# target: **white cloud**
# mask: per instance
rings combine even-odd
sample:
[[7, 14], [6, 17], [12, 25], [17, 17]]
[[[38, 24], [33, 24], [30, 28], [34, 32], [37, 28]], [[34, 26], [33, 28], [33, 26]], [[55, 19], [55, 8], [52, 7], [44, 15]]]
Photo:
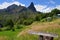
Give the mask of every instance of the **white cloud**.
[[15, 2], [9, 2], [11, 3], [5, 2], [1, 4], [0, 5], [0, 9], [2, 9], [6, 8], [11, 5], [14, 4], [18, 5], [19, 7], [19, 5], [24, 6], [25, 6], [25, 5], [17, 1], [13, 1]]
[[1, 4], [0, 5], [0, 9], [6, 8], [6, 7], [10, 5], [9, 3], [5, 2]]
[[21, 6], [25, 6], [25, 4], [23, 4], [17, 1], [14, 2], [10, 4], [12, 4], [21, 5]]
[[52, 9], [53, 11], [54, 7], [49, 7], [47, 8], [42, 10], [42, 12], [46, 13], [51, 12]]
[[49, 7], [46, 5], [37, 5], [39, 4], [35, 5], [36, 10], [40, 12], [45, 12], [43, 13], [52, 12], [50, 11], [56, 8], [60, 10], [60, 5], [56, 5], [55, 7]]
[[41, 11], [47, 7], [46, 5], [41, 5], [37, 4], [39, 5], [35, 5], [35, 7], [37, 11]]
[[57, 5], [56, 8], [60, 10], [60, 5]]
[[48, 13], [46, 12], [51, 12], [51, 10], [52, 10], [56, 7], [47, 7], [47, 5], [35, 5], [36, 10], [41, 12]]

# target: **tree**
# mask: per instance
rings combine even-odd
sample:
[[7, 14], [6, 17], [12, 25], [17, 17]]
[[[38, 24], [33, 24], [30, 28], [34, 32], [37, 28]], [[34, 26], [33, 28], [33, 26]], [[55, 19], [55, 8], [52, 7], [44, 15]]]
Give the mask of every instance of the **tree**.
[[60, 14], [60, 10], [56, 9], [55, 9], [51, 11], [51, 14], [54, 15]]
[[12, 20], [11, 19], [7, 21], [7, 26], [9, 26], [8, 29], [10, 29], [14, 30], [14, 24]]
[[35, 19], [35, 21], [40, 21], [42, 17], [42, 14], [38, 14], [37, 12]]

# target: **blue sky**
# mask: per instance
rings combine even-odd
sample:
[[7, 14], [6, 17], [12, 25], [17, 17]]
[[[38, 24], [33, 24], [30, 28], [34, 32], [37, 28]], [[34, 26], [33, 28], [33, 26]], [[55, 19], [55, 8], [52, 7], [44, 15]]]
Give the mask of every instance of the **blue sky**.
[[[26, 5], [26, 6], [30, 4], [32, 2], [34, 2], [34, 4], [38, 4], [43, 5], [53, 6], [60, 5], [60, 0], [0, 0], [0, 4], [1, 4], [5, 2], [12, 2], [17, 1]], [[50, 2], [50, 3], [49, 4], [49, 2]]]
[[[15, 4], [13, 3], [18, 4], [20, 4], [25, 6], [29, 6], [31, 2], [33, 2], [37, 11], [41, 11], [42, 12], [46, 11], [50, 11], [55, 8], [56, 8], [60, 9], [60, 0], [0, 0], [0, 9], [6, 8], [7, 7], [11, 4]], [[5, 6], [6, 6], [6, 7], [5, 8]]]

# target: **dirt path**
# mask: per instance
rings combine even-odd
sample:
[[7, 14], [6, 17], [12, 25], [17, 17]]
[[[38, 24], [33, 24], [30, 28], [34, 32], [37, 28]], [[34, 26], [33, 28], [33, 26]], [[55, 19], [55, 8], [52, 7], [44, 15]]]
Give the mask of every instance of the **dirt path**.
[[18, 37], [21, 35], [26, 34], [24, 33], [28, 33], [27, 32], [26, 28], [25, 30], [20, 32], [17, 36]]
[[30, 25], [30, 28], [28, 28], [18, 34], [17, 36], [18, 38], [21, 34], [22, 35], [26, 34], [29, 30], [36, 31], [43, 31], [47, 29], [48, 30], [55, 30], [56, 28], [60, 28], [60, 25], [56, 23], [52, 22], [48, 23], [39, 23]]

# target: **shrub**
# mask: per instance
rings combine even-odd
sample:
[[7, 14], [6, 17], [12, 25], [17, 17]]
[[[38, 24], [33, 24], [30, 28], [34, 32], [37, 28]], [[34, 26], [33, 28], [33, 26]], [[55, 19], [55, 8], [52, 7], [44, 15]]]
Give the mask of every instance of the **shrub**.
[[33, 20], [32, 19], [28, 19], [24, 21], [23, 24], [25, 25], [29, 25], [33, 23]]
[[4, 30], [7, 31], [11, 30], [10, 27], [8, 27]]
[[46, 20], [46, 18], [45, 18], [41, 20], [41, 22], [45, 22]]
[[17, 29], [20, 29], [24, 27], [21, 25], [17, 25]]
[[15, 31], [14, 27], [12, 30], [13, 31]]
[[7, 23], [8, 29], [10, 29], [14, 28], [14, 24], [12, 20], [8, 20]]
[[1, 27], [0, 30], [1, 31], [2, 31]]

